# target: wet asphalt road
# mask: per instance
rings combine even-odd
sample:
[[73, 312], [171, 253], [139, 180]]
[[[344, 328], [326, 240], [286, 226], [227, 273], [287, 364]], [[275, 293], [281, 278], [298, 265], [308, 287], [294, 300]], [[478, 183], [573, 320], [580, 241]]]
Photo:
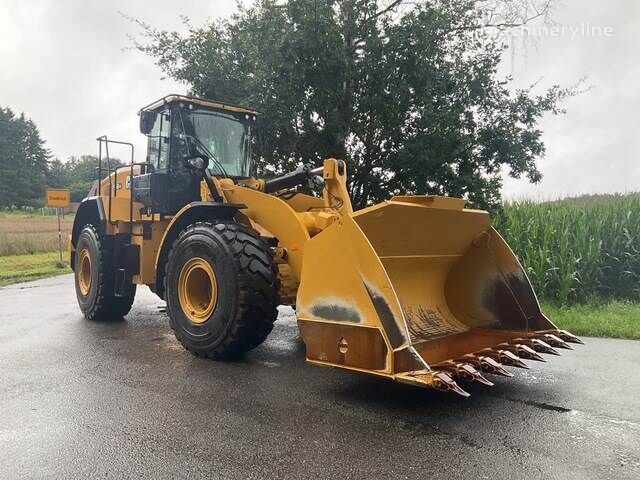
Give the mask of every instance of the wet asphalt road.
[[194, 358], [183, 350], [172, 335], [160, 301], [144, 287], [126, 321], [104, 324], [84, 321], [77, 308], [70, 275], [0, 289], [0, 478], [163, 478], [363, 478], [511, 478], [640, 478], [640, 342], [587, 339], [587, 344], [528, 371], [517, 370], [514, 379], [496, 379], [496, 387], [469, 386], [472, 397], [466, 400], [362, 375], [304, 364], [304, 349], [290, 311], [283, 311], [269, 340], [240, 362], [220, 363]]

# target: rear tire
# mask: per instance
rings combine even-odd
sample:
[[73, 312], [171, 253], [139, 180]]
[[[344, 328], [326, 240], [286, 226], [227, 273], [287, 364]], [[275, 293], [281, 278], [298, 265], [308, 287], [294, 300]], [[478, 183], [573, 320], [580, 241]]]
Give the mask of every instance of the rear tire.
[[220, 222], [215, 224], [200, 222], [190, 226], [180, 233], [172, 247], [165, 268], [165, 296], [171, 325], [177, 339], [194, 355], [215, 359], [236, 357], [260, 345], [271, 331], [277, 315], [279, 284], [278, 273], [270, 248], [250, 228], [231, 222]]
[[93, 225], [89, 224], [83, 227], [76, 243], [74, 272], [76, 296], [81, 310], [87, 320], [103, 321], [120, 319], [130, 311], [135, 297], [136, 285], [132, 285], [132, 295], [125, 297], [118, 297], [114, 295], [115, 270], [113, 264], [113, 255], [110, 238], [101, 238]]

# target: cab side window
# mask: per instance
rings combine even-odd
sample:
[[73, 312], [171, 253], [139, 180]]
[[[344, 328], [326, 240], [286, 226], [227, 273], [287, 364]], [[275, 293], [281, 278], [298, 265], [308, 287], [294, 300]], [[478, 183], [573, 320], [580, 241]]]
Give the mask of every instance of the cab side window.
[[171, 129], [171, 120], [169, 110], [164, 110], [158, 113], [153, 127], [148, 136], [148, 148], [147, 161], [155, 166], [159, 170], [166, 170], [168, 166]]

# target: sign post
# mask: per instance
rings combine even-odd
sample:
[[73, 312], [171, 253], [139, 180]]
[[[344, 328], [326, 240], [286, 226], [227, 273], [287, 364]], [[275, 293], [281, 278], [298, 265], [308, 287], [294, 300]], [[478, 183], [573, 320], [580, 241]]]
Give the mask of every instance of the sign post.
[[60, 218], [61, 212], [61, 208], [70, 205], [70, 191], [67, 189], [55, 189], [51, 188], [46, 191], [47, 197], [47, 206], [56, 208], [58, 227], [59, 249], [60, 261], [62, 264], [62, 245], [61, 222]]
[[62, 264], [62, 248], [61, 229], [61, 225], [60, 212], [61, 208], [60, 207], [56, 207], [57, 215], [58, 230], [59, 244], [59, 260]]

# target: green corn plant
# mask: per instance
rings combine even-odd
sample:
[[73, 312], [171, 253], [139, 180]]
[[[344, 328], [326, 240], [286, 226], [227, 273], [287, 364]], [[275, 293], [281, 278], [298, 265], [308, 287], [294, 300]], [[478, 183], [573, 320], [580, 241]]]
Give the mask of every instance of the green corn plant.
[[495, 225], [520, 259], [536, 291], [541, 298], [561, 304], [584, 301], [592, 298], [640, 300], [640, 194], [591, 196], [539, 203], [528, 201], [505, 204], [495, 220]]

